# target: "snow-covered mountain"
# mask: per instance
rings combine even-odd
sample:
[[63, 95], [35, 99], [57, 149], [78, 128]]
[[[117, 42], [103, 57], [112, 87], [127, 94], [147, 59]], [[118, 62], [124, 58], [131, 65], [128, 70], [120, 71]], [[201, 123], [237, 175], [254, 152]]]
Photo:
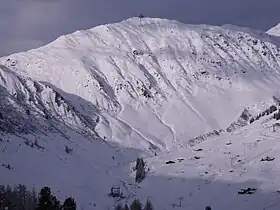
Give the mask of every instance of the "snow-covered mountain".
[[[190, 158], [192, 146], [205, 145], [206, 149], [218, 147], [228, 140], [243, 138], [245, 134], [241, 132], [245, 129], [258, 131], [268, 128], [254, 120], [272, 115], [278, 108], [280, 69], [280, 54], [279, 39], [264, 32], [228, 25], [223, 26], [189, 25], [169, 20], [145, 18], [132, 18], [121, 22], [100, 26], [60, 37], [52, 43], [40, 48], [0, 58], [1, 94], [0, 110], [1, 146], [0, 160], [2, 165], [0, 181], [7, 183], [25, 183], [29, 185], [47, 185], [59, 191], [60, 196], [66, 196], [70, 191], [86, 209], [106, 209], [113, 203], [107, 195], [112, 185], [122, 183], [128, 200], [132, 195], [141, 196], [148, 194], [154, 198], [157, 208], [171, 208], [169, 201], [173, 199], [172, 191], [161, 205], [154, 190], [168, 189], [162, 183], [151, 191], [154, 181], [162, 179], [167, 182], [164, 176], [172, 176], [179, 171], [192, 170], [194, 176], [200, 173], [194, 164], [186, 164], [164, 170], [161, 168], [162, 160], [184, 154], [183, 158]], [[132, 182], [129, 171], [131, 167], [129, 163], [141, 155], [149, 159], [148, 164], [157, 171], [143, 182], [140, 190], [126, 183]], [[204, 152], [209, 162], [213, 161], [218, 164], [213, 170], [215, 175], [213, 179], [220, 180], [227, 168], [218, 162], [225, 157], [218, 153], [214, 156]], [[184, 187], [185, 181], [177, 181], [173, 188]], [[204, 202], [212, 202], [210, 196]], [[199, 208], [194, 203], [191, 209]], [[223, 147], [216, 151], [225, 152]], [[241, 203], [242, 209], [248, 208]], [[276, 110], [270, 108], [273, 104]], [[270, 124], [275, 122], [270, 119]]]
[[280, 36], [280, 23], [278, 24], [267, 31], [266, 33], [270, 35], [276, 36]]

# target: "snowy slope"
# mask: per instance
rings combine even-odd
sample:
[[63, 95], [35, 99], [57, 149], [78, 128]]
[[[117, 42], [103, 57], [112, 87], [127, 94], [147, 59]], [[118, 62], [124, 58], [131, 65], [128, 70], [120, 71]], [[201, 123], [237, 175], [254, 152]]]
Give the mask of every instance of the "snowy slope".
[[274, 36], [280, 36], [280, 24], [277, 24], [277, 25], [268, 30], [266, 33]]
[[[132, 18], [119, 23], [97, 27], [86, 31], [79, 31], [59, 38], [54, 42], [44, 47], [24, 53], [15, 54], [1, 59], [2, 64], [13, 69], [22, 75], [27, 75], [36, 80], [49, 83], [64, 92], [78, 96], [108, 113], [112, 119], [107, 121], [100, 121], [97, 126], [97, 132], [108, 139], [112, 139], [128, 146], [139, 147], [132, 142], [134, 137], [124, 140], [118, 129], [119, 124], [128, 127], [140, 135], [142, 140], [160, 149], [171, 149], [180, 145], [187, 145], [187, 140], [200, 134], [227, 126], [236, 115], [253, 102], [270, 97], [278, 84], [280, 55], [278, 45], [263, 32], [258, 32], [232, 26], [225, 26], [221, 27], [198, 25], [185, 25], [175, 21], [145, 18], [140, 22], [138, 18]], [[149, 123], [146, 122], [149, 115]]]
[[[132, 196], [141, 197], [152, 196], [158, 209], [170, 209], [180, 193], [187, 194], [195, 190], [195, 185], [201, 181], [200, 174], [202, 169], [212, 170], [213, 179], [224, 188], [241, 174], [240, 170], [227, 176], [229, 166], [224, 164], [224, 152], [228, 152], [224, 145], [228, 141], [239, 142], [236, 147], [231, 147], [233, 153], [247, 148], [243, 144], [251, 143], [267, 131], [273, 120], [263, 126], [256, 118], [264, 122], [264, 116], [271, 105], [278, 106], [279, 91], [280, 50], [278, 39], [263, 32], [227, 25], [221, 27], [202, 25], [187, 25], [170, 20], [145, 18], [132, 18], [122, 22], [101, 26], [85, 31], [80, 31], [60, 37], [56, 41], [40, 48], [0, 58], [1, 107], [0, 111], [1, 147], [0, 160], [2, 165], [0, 181], [6, 183], [25, 183], [30, 186], [35, 184], [38, 189], [45, 184], [51, 186], [60, 197], [67, 196], [70, 192], [85, 209], [106, 209], [114, 203], [108, 196], [111, 185], [121, 185], [127, 200]], [[206, 199], [199, 204], [185, 197], [193, 210], [201, 208], [206, 203], [217, 205], [217, 209], [224, 209], [230, 202], [240, 204], [240, 209], [255, 209], [234, 197], [237, 190], [223, 203], [218, 205], [216, 201], [225, 191], [212, 192], [210, 188], [207, 195], [196, 192], [196, 196], [202, 196]], [[139, 188], [134, 184], [130, 174], [131, 162], [140, 156], [144, 156], [152, 170]], [[165, 166], [164, 160], [180, 158], [190, 159], [194, 152], [190, 146], [203, 147], [205, 157], [202, 161], [206, 168], [197, 167], [197, 161]], [[276, 142], [268, 141], [264, 146], [252, 151], [247, 151], [245, 158], [264, 153], [270, 147], [277, 146]], [[256, 162], [241, 182], [252, 178], [269, 185], [270, 182], [254, 174], [260, 165]], [[161, 197], [163, 191], [168, 191], [161, 204]], [[176, 179], [173, 184], [167, 185], [169, 178]], [[213, 170], [208, 165], [215, 162]], [[276, 167], [270, 174], [277, 173]], [[11, 166], [11, 170], [7, 169], [7, 164]]]
[[[110, 170], [128, 163], [136, 156], [143, 154], [143, 152], [126, 148], [121, 145], [109, 143], [97, 135], [94, 129], [95, 123], [91, 121], [84, 115], [79, 112], [70, 102], [65, 99], [54, 90], [48, 86], [43, 84], [21, 76], [3, 66], [0, 66], [0, 148], [0, 167], [1, 175], [0, 182], [3, 184], [15, 184], [24, 183], [30, 188], [34, 187], [38, 190], [44, 186], [50, 186], [56, 194], [63, 199], [67, 196], [74, 196], [81, 204], [89, 204], [89, 198], [83, 196], [83, 192], [94, 193], [96, 198], [101, 201], [112, 185], [119, 182], [115, 175], [110, 175]], [[106, 205], [110, 206], [110, 202], [106, 200]]]
[[[203, 209], [209, 204], [213, 209], [221, 210], [226, 209], [259, 210], [263, 209], [270, 210], [279, 209], [280, 204], [279, 199], [280, 188], [279, 171], [280, 166], [279, 161], [280, 147], [279, 140], [280, 136], [279, 123], [275, 119], [271, 119], [272, 115], [268, 115], [253, 123], [245, 128], [238, 129], [238, 132], [231, 134], [228, 133], [204, 142], [192, 148], [186, 149], [182, 149], [174, 153], [152, 158], [147, 160], [147, 164], [150, 170], [146, 179], [140, 185], [140, 187], [131, 189], [136, 195], [140, 195], [143, 200], [147, 197], [154, 201], [155, 209], [187, 209], [194, 210]], [[237, 194], [240, 190], [248, 188], [257, 188], [254, 194]], [[268, 157], [274, 160], [271, 161], [261, 161]], [[167, 161], [174, 161], [174, 164], [166, 164]], [[128, 183], [133, 181], [127, 180]]]

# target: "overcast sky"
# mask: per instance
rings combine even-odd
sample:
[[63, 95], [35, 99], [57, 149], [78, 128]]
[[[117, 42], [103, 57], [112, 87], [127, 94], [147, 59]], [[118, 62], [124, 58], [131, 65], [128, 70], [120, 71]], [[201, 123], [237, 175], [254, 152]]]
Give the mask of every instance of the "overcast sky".
[[101, 24], [119, 21], [142, 13], [146, 16], [153, 17], [159, 17], [178, 20], [182, 22], [195, 24], [200, 23], [219, 25], [228, 23], [267, 30], [280, 22], [280, 0], [0, 0], [0, 56], [37, 47], [53, 40], [63, 34], [69, 33], [81, 29], [87, 29]]

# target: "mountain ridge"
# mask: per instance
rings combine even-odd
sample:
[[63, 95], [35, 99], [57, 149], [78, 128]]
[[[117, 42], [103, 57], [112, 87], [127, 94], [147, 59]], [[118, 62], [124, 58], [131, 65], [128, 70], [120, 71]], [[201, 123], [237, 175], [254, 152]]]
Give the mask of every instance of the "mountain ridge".
[[[111, 205], [106, 196], [111, 186], [116, 183], [131, 182], [128, 171], [132, 162], [138, 157], [142, 156], [156, 162], [155, 168], [161, 168], [159, 159], [189, 151], [195, 146], [208, 145], [218, 139], [243, 137], [242, 131], [248, 127], [258, 129], [259, 122], [250, 122], [252, 118], [256, 118], [272, 105], [277, 105], [273, 99], [277, 94], [279, 88], [280, 70], [280, 46], [277, 38], [260, 31], [228, 25], [224, 26], [188, 25], [174, 21], [151, 18], [132, 18], [118, 23], [105, 25], [63, 36], [48, 45], [36, 49], [14, 54], [0, 58], [0, 92], [3, 96], [0, 112], [0, 130], [3, 140], [1, 158], [4, 164], [10, 163], [16, 169], [8, 171], [2, 168], [4, 176], [1, 180], [11, 184], [17, 181], [17, 174], [23, 174], [18, 180], [32, 184], [28, 177], [32, 177], [40, 184], [38, 177], [43, 176], [47, 184], [53, 186], [58, 190], [58, 186], [63, 188], [61, 195], [67, 191], [72, 190], [89, 210], [95, 208], [88, 204], [90, 197], [82, 198], [82, 192], [95, 193], [100, 210]], [[64, 182], [60, 177], [47, 177], [49, 172], [44, 169], [44, 163], [50, 171], [53, 167], [66, 177]], [[126, 193], [131, 194], [137, 187], [130, 183], [130, 187], [126, 186]], [[24, 156], [28, 157], [30, 168], [24, 161]], [[16, 118], [10, 119], [9, 113], [14, 113]], [[11, 159], [11, 150], [16, 154]], [[21, 129], [26, 132], [19, 133], [17, 129]], [[75, 179], [73, 186], [68, 186]], [[34, 132], [36, 129], [44, 134]], [[273, 119], [268, 118], [271, 125]]]
[[271, 28], [266, 32], [267, 34], [279, 37], [280, 33], [280, 23], [278, 23], [278, 24]]
[[[272, 40], [265, 42], [270, 36], [263, 33], [259, 35], [254, 33], [256, 37], [263, 36], [262, 40], [257, 40], [242, 29], [238, 31], [231, 30], [232, 26], [226, 26], [222, 27], [201, 25], [197, 26], [184, 24], [174, 21], [145, 18], [132, 18], [118, 23], [101, 26], [85, 31], [80, 31], [59, 38], [54, 42], [44, 47], [21, 54], [17, 54], [1, 59], [4, 64], [11, 68], [15, 65], [19, 69], [19, 73], [29, 76], [36, 80], [44, 80], [49, 83], [53, 83], [64, 91], [81, 97], [89, 101], [93, 101], [108, 112], [119, 116], [123, 109], [122, 104], [130, 105], [134, 111], [147, 103], [151, 108], [150, 114], [155, 113], [155, 117], [164, 121], [163, 116], [158, 118], [161, 108], [155, 108], [167, 103], [166, 98], [174, 98], [191, 112], [187, 113], [202, 123], [206, 121], [211, 123], [206, 123], [209, 127], [205, 130], [191, 134], [191, 137], [210, 130], [222, 128], [221, 123], [215, 119], [204, 112], [193, 108], [201, 106], [195, 101], [202, 88], [208, 91], [207, 86], [217, 92], [222, 88], [226, 90], [237, 89], [250, 91], [251, 85], [269, 89], [274, 85], [279, 74], [279, 51], [278, 44]], [[167, 125], [167, 130], [163, 128], [171, 138], [172, 134]], [[269, 83], [263, 79], [267, 76], [265, 72], [269, 72]], [[150, 139], [151, 132], [143, 136]], [[226, 121], [229, 124], [233, 115]], [[129, 118], [129, 125], [134, 124]], [[170, 148], [171, 142], [165, 146]], [[243, 47], [243, 43], [250, 43]], [[256, 78], [252, 82], [252, 76]], [[246, 73], [244, 69], [251, 72]], [[187, 132], [192, 132], [193, 128]]]

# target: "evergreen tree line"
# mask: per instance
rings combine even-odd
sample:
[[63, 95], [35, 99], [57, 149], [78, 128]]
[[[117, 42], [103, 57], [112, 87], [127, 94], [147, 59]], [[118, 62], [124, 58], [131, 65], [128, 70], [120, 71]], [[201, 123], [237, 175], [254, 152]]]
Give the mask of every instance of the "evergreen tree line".
[[145, 205], [142, 204], [139, 200], [140, 199], [135, 199], [131, 204], [129, 207], [127, 204], [124, 206], [123, 206], [120, 204], [116, 206], [115, 210], [152, 210], [154, 209], [152, 204], [150, 200], [147, 200]]
[[19, 184], [13, 188], [10, 186], [6, 186], [0, 185], [0, 210], [76, 210], [76, 204], [75, 200], [71, 197], [66, 198], [63, 203], [57, 199], [55, 195], [53, 195], [49, 187], [43, 187], [40, 192], [38, 196], [34, 189], [31, 191], [26, 188], [26, 186]]
[[[136, 201], [135, 199], [129, 207], [127, 204], [124, 206], [123, 206], [120, 204], [115, 207], [115, 210], [154, 210], [154, 208], [150, 200], [147, 200], [145, 206], [138, 200], [140, 199], [136, 199]], [[209, 206], [207, 206], [206, 205], [205, 210], [211, 210], [213, 209]]]

